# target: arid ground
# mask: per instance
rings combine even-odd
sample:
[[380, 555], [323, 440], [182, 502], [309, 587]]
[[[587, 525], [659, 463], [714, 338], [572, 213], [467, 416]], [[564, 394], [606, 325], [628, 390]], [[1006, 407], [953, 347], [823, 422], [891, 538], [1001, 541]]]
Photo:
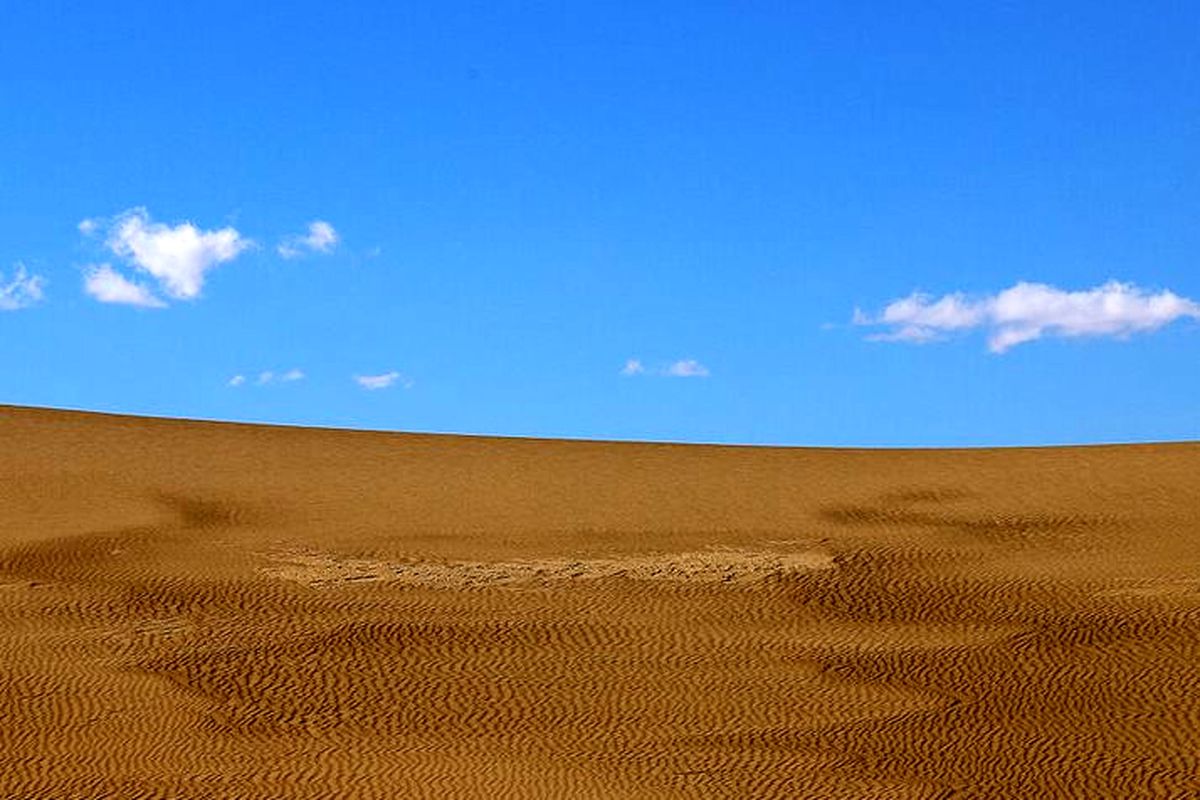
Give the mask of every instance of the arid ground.
[[938, 451], [749, 448], [451, 437], [201, 423], [0, 407], [0, 798], [783, 797], [1200, 797], [1200, 444]]

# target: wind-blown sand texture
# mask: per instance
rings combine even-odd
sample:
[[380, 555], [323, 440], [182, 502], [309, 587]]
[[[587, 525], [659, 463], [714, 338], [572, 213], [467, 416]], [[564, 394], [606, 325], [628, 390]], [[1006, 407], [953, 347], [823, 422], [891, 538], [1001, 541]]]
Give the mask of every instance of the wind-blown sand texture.
[[0, 407], [0, 798], [774, 797], [883, 798], [1200, 797], [1200, 444], [939, 451], [781, 449], [515, 440], [299, 429], [162, 420]]

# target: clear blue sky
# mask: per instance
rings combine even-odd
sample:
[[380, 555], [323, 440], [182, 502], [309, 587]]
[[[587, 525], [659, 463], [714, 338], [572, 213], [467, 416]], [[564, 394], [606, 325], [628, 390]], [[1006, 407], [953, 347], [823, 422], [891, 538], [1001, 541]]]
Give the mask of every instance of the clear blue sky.
[[[1198, 3], [274, 3], [10, 3], [0, 53], [0, 293], [0, 401], [148, 414], [427, 431], [813, 445], [978, 445], [1200, 438], [1200, 88]], [[1023, 282], [1046, 284], [1004, 324], [1005, 291]], [[202, 265], [198, 283], [170, 283], [184, 262]], [[1002, 325], [1016, 325], [1018, 345], [993, 353]], [[392, 384], [369, 390], [352, 378], [395, 374]], [[338, 238], [302, 240], [320, 219]], [[132, 284], [145, 293], [143, 307], [118, 301]], [[169, 240], [188, 221], [201, 244]], [[886, 312], [888, 305], [917, 291], [930, 295]], [[238, 237], [220, 258], [214, 236]]]

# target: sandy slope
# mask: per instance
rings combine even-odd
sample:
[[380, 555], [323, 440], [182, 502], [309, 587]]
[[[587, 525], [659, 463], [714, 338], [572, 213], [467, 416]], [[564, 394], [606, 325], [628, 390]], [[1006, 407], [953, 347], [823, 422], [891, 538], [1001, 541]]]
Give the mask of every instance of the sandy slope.
[[1200, 797], [1200, 444], [995, 451], [854, 451], [615, 444], [378, 434], [167, 421], [0, 407], [0, 796], [8, 798], [181, 797], [945, 797]]

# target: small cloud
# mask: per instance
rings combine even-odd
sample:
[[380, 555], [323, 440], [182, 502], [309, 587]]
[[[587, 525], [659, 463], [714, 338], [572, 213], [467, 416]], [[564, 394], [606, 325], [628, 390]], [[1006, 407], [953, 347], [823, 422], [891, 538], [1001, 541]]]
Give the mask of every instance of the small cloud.
[[330, 252], [337, 244], [339, 237], [332, 225], [324, 221], [318, 220], [310, 223], [308, 236], [304, 239], [306, 246], [315, 251], [325, 253]]
[[411, 388], [413, 384], [412, 380], [395, 371], [391, 371], [376, 375], [354, 375], [353, 380], [364, 389], [373, 391], [388, 388], [395, 384], [399, 381], [403, 388]]
[[[289, 383], [302, 380], [306, 377], [306, 373], [296, 367], [285, 372], [279, 372], [272, 370], [262, 370], [254, 377], [254, 385], [259, 386], [265, 386], [280, 383]], [[233, 387], [244, 385], [247, 381], [247, 376], [239, 373], [229, 380], [228, 385]]]
[[19, 262], [14, 265], [13, 277], [6, 281], [4, 275], [0, 272], [0, 311], [13, 311], [23, 309], [40, 302], [44, 297], [44, 277], [29, 274], [24, 264]]
[[84, 291], [98, 301], [104, 303], [128, 305], [145, 308], [162, 308], [167, 305], [144, 285], [131, 281], [114, 270], [108, 263], [85, 267], [84, 278]]
[[308, 253], [314, 253], [327, 254], [333, 251], [340, 240], [340, 236], [330, 223], [320, 220], [316, 220], [308, 224], [308, 234], [286, 237], [277, 247], [277, 251], [282, 258], [289, 259], [297, 258]]
[[80, 233], [85, 236], [91, 236], [98, 230], [101, 224], [102, 220], [98, 218], [84, 218], [79, 222], [77, 228]]
[[710, 371], [706, 366], [694, 359], [681, 359], [653, 369], [647, 368], [640, 359], [630, 358], [622, 369], [621, 374], [628, 377], [640, 375], [687, 378], [694, 377], [710, 377]]
[[707, 367], [693, 359], [684, 359], [672, 363], [665, 369], [664, 374], [671, 377], [709, 377], [710, 373]]
[[1136, 333], [1153, 331], [1182, 318], [1200, 319], [1200, 303], [1165, 290], [1154, 294], [1133, 284], [1110, 281], [1091, 289], [1069, 292], [1046, 284], [1021, 282], [996, 294], [971, 299], [961, 292], [944, 295], [939, 299], [917, 292], [889, 303], [878, 317], [871, 317], [856, 309], [852, 322], [860, 326], [889, 326], [890, 330], [868, 335], [869, 340], [923, 343], [943, 338], [950, 333], [979, 328], [987, 332], [989, 351], [1002, 354], [1017, 345], [1049, 336], [1073, 338], [1092, 337], [1126, 338]]

